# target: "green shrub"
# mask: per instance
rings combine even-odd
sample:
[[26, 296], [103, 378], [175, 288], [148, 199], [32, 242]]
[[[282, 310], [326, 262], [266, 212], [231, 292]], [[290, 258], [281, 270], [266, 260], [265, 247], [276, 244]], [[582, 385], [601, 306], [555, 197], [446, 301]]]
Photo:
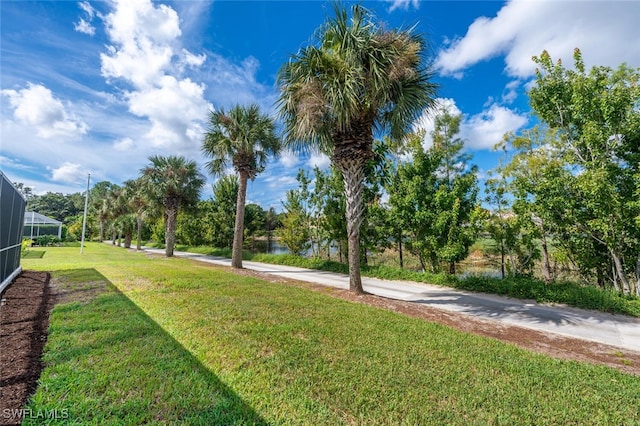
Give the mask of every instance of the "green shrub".
[[23, 239], [21, 245], [21, 257], [24, 257], [29, 251], [29, 249], [33, 243], [34, 242], [30, 239]]
[[50, 235], [42, 235], [44, 236], [40, 236], [35, 239], [35, 245], [43, 247], [45, 246], [49, 246], [58, 245], [62, 240], [54, 236]]

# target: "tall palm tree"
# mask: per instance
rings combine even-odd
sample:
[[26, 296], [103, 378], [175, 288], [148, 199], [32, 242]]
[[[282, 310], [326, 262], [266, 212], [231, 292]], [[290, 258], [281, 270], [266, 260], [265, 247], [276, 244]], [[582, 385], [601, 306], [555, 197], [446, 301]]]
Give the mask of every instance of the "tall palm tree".
[[349, 249], [350, 290], [361, 294], [359, 234], [363, 216], [363, 190], [364, 166], [373, 156], [374, 130], [381, 133], [387, 131], [394, 140], [399, 142], [422, 111], [434, 109], [436, 86], [431, 81], [432, 74], [421, 57], [425, 47], [424, 39], [408, 30], [387, 30], [376, 25], [371, 14], [360, 5], [352, 6], [350, 20], [347, 10], [336, 4], [334, 17], [317, 31], [317, 44], [302, 49], [281, 68], [277, 79], [281, 90], [278, 105], [286, 127], [286, 143], [294, 148], [320, 151], [330, 156], [332, 162], [342, 174], [345, 184], [347, 229]]
[[127, 213], [127, 206], [123, 198], [123, 188], [117, 185], [113, 185], [105, 195], [105, 207], [108, 213], [107, 214], [109, 229], [112, 235], [112, 244], [120, 246], [122, 241], [120, 239], [122, 230], [118, 219]]
[[195, 204], [199, 199], [201, 189], [205, 182], [205, 178], [199, 171], [195, 162], [180, 156], [151, 156], [149, 165], [141, 170], [141, 176], [144, 180], [152, 200], [163, 207], [165, 219], [165, 253], [167, 257], [173, 256], [175, 241], [175, 235], [178, 213], [181, 207]]
[[216, 177], [222, 174], [230, 161], [239, 177], [239, 186], [237, 196], [236, 213], [232, 254], [232, 267], [237, 268], [242, 268], [242, 253], [247, 180], [253, 180], [264, 169], [269, 156], [278, 157], [281, 144], [275, 132], [275, 124], [271, 118], [260, 113], [260, 108], [256, 104], [246, 107], [238, 105], [226, 112], [222, 109], [210, 113], [209, 121], [210, 127], [205, 135], [202, 151], [210, 160], [206, 165], [209, 172]]
[[128, 180], [123, 183], [124, 195], [129, 207], [136, 216], [137, 244], [136, 249], [141, 251], [141, 234], [143, 222], [143, 216], [148, 208], [149, 206], [149, 202], [144, 179], [140, 178], [133, 180]]

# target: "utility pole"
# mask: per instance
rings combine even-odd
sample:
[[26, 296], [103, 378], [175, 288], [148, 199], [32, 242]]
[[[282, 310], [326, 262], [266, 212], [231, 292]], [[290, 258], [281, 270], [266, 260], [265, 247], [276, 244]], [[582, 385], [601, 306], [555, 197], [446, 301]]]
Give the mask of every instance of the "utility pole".
[[83, 254], [84, 243], [85, 239], [85, 234], [87, 218], [88, 202], [89, 194], [90, 178], [90, 174], [88, 174], [87, 185], [86, 193], [85, 198], [84, 212], [83, 221], [82, 233], [81, 242], [81, 248], [80, 253]]

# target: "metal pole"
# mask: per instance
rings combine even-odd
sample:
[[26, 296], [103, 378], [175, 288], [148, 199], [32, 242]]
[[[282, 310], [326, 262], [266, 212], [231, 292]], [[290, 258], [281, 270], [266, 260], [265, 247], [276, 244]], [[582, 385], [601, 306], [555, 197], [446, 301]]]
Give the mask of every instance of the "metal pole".
[[82, 233], [81, 242], [81, 248], [80, 252], [82, 255], [83, 251], [85, 238], [86, 223], [87, 219], [88, 199], [89, 195], [90, 177], [90, 174], [88, 174], [87, 185], [85, 200], [84, 212], [83, 221]]
[[32, 211], [31, 218], [31, 224], [30, 239], [33, 240], [33, 235], [34, 219], [35, 213], [36, 212]]

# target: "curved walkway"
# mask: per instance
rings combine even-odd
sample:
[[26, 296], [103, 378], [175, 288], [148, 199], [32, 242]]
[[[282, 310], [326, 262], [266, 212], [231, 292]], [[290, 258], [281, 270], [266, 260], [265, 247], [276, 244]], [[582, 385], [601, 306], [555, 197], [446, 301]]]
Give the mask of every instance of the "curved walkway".
[[[640, 352], [640, 319], [621, 315], [616, 315], [558, 305], [553, 306], [539, 304], [535, 302], [481, 293], [468, 292], [450, 288], [414, 282], [384, 280], [362, 276], [364, 290], [372, 294], [388, 298], [418, 303], [441, 309], [462, 313], [485, 319], [526, 327], [544, 332], [553, 333], [615, 346]], [[248, 261], [243, 261], [244, 268], [282, 277], [344, 289], [349, 289], [349, 276], [344, 274]], [[177, 251], [174, 256], [231, 267], [231, 259]], [[164, 250], [144, 247], [145, 251], [164, 255]]]

